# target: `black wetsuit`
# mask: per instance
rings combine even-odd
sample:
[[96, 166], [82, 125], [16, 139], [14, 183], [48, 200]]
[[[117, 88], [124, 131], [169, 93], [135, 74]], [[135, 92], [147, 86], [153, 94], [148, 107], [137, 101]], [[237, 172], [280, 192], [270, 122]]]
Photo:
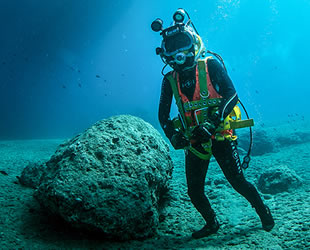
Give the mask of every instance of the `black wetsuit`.
[[[258, 213], [259, 215], [265, 212], [265, 207], [256, 189], [251, 183], [247, 182], [242, 172], [240, 160], [237, 149], [236, 142], [227, 140], [221, 141], [217, 141], [212, 139], [212, 153], [222, 170], [225, 176], [234, 189], [248, 200]], [[186, 170], [186, 174], [188, 190], [188, 194], [193, 204], [207, 222], [214, 220], [215, 215], [204, 192], [205, 179], [209, 164], [209, 160], [202, 160], [188, 150], [185, 158]], [[207, 60], [210, 79], [214, 88], [223, 98], [219, 111], [222, 118], [226, 117], [237, 103], [238, 97], [232, 82], [225, 70], [217, 60], [213, 59]], [[170, 139], [175, 132], [170, 117], [170, 111], [173, 93], [169, 81], [165, 75], [163, 80], [161, 94], [159, 109], [159, 121], [167, 137]], [[195, 69], [190, 72], [180, 73], [181, 92], [189, 98], [190, 102], [193, 98], [195, 86]]]

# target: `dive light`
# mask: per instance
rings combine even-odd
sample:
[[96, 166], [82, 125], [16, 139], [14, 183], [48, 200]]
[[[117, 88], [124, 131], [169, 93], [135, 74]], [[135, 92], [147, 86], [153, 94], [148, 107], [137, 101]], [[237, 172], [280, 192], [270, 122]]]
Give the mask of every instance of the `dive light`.
[[184, 9], [180, 8], [174, 13], [173, 18], [173, 20], [177, 23], [182, 23], [184, 21], [185, 17], [185, 13]]
[[163, 21], [159, 18], [158, 18], [152, 22], [151, 27], [153, 31], [158, 32], [162, 30], [163, 25]]

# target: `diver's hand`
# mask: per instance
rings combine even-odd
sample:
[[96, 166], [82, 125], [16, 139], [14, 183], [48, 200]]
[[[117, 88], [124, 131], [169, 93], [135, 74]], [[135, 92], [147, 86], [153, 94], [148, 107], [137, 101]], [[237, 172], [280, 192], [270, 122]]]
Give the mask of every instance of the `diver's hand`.
[[180, 132], [176, 132], [171, 138], [170, 141], [175, 150], [180, 149], [186, 148], [185, 147], [190, 145], [190, 143], [188, 139]]
[[211, 123], [215, 128], [216, 129], [219, 125], [221, 121], [221, 120], [220, 116], [219, 111], [217, 111], [211, 115], [208, 120], [208, 123]]
[[193, 131], [192, 132], [192, 139], [199, 141], [202, 143], [208, 142], [210, 139], [212, 135], [215, 131], [216, 128], [210, 123], [204, 123], [206, 124], [201, 124], [195, 127]]
[[215, 132], [219, 125], [221, 121], [220, 115], [218, 111], [215, 111], [208, 119], [206, 123], [200, 124], [196, 127], [194, 129], [192, 132], [192, 139], [203, 143], [209, 141], [211, 137]]

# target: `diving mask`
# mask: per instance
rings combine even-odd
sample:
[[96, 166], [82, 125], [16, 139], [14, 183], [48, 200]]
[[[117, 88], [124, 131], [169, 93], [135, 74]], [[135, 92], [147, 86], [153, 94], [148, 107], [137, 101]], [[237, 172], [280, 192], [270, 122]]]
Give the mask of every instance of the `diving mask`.
[[188, 50], [192, 47], [194, 42], [192, 34], [191, 34], [187, 31], [182, 30], [174, 33], [170, 35], [166, 35], [163, 40], [162, 43], [161, 47], [163, 51], [162, 52], [164, 56], [171, 56], [176, 54], [180, 52], [183, 52]]

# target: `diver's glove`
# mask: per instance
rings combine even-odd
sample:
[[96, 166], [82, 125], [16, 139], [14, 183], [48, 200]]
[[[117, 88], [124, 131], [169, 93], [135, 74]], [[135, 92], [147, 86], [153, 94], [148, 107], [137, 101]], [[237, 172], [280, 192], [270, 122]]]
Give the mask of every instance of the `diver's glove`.
[[203, 123], [205, 124], [201, 124], [197, 126], [196, 126], [192, 132], [192, 139], [201, 142], [199, 143], [203, 143], [208, 142], [211, 137], [215, 131], [216, 128], [210, 123]]
[[192, 134], [191, 140], [192, 139], [198, 143], [205, 143], [209, 141], [212, 136], [213, 135], [214, 135], [216, 130], [219, 126], [221, 122], [219, 111], [218, 110], [211, 115], [210, 115], [205, 123], [200, 124], [193, 129]]
[[217, 111], [211, 115], [206, 122], [195, 127], [193, 131], [192, 132], [192, 139], [199, 141], [203, 143], [208, 142], [211, 137], [215, 132], [219, 125], [221, 121], [220, 116], [218, 111]]
[[190, 145], [190, 143], [188, 139], [182, 134], [184, 133], [178, 132], [176, 131], [173, 135], [170, 140], [171, 143], [174, 148], [174, 149], [178, 150], [176, 149], [181, 149], [185, 148], [185, 147]]
[[208, 119], [208, 123], [211, 123], [215, 128], [216, 129], [219, 125], [221, 122], [221, 118], [218, 110], [212, 114]]

